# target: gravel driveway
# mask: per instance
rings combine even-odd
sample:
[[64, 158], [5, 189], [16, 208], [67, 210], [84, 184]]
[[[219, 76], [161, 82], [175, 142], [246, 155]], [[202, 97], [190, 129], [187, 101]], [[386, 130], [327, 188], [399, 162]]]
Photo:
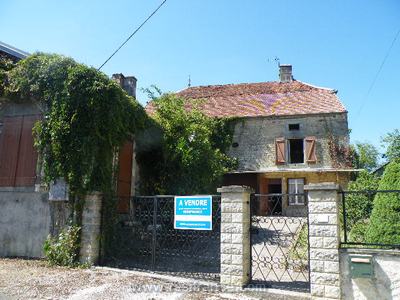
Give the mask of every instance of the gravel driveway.
[[66, 299], [70, 300], [101, 299], [138, 299], [142, 300], [149, 299], [157, 300], [162, 299], [191, 299], [195, 300], [208, 299], [212, 300], [227, 299], [242, 299], [246, 300], [263, 299], [296, 299], [285, 295], [280, 296], [264, 293], [260, 294], [251, 292], [236, 292], [232, 293], [222, 292], [219, 284], [203, 282], [196, 280], [145, 273], [102, 268], [81, 269], [77, 268], [73, 269], [61, 267], [49, 267], [46, 262], [38, 260], [6, 259], [0, 259], [0, 299]]

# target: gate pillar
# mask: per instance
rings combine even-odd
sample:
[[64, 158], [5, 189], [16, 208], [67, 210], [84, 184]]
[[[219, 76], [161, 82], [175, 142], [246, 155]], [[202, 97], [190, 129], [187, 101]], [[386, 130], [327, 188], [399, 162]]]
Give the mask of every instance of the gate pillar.
[[340, 286], [339, 263], [339, 229], [338, 206], [338, 195], [339, 187], [336, 183], [324, 183], [310, 184], [305, 186], [303, 190], [307, 191], [308, 197], [309, 226], [310, 280], [311, 293], [312, 299], [341, 299]]
[[224, 186], [217, 190], [221, 195], [221, 255], [221, 269], [220, 280], [221, 284], [230, 286], [243, 287], [249, 282], [250, 278], [251, 255], [250, 248], [250, 195], [253, 189], [243, 186]]

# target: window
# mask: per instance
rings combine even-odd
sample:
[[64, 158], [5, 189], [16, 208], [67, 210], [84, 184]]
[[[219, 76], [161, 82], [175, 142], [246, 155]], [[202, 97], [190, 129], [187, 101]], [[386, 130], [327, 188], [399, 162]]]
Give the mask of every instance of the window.
[[300, 124], [296, 123], [298, 124], [290, 124], [288, 125], [289, 131], [301, 130], [300, 129]]
[[304, 188], [304, 180], [303, 178], [299, 178], [297, 179], [288, 179], [288, 183], [289, 205], [304, 205], [305, 203]]
[[288, 142], [289, 159], [289, 163], [304, 163], [304, 144], [303, 139], [289, 139]]

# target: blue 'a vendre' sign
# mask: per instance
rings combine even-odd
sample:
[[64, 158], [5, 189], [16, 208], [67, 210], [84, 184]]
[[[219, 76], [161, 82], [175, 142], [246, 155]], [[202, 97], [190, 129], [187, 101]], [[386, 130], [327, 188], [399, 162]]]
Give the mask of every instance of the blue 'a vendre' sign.
[[174, 229], [199, 230], [212, 230], [212, 196], [176, 196], [174, 203]]

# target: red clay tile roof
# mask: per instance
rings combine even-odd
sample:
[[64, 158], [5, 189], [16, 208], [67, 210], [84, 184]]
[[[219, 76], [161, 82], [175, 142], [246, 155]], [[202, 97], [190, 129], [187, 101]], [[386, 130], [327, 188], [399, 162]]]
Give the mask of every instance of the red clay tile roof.
[[[214, 85], [207, 86], [191, 87], [175, 93], [187, 99], [203, 99], [206, 101], [201, 106], [203, 111], [208, 115], [214, 117], [246, 117], [269, 116], [296, 115], [326, 113], [339, 113], [347, 111], [338, 98], [335, 91], [330, 89], [315, 87], [299, 81], [294, 80], [288, 83], [274, 82], [248, 83], [240, 84]], [[154, 112], [154, 107], [151, 102], [147, 105], [146, 110], [150, 113]]]

